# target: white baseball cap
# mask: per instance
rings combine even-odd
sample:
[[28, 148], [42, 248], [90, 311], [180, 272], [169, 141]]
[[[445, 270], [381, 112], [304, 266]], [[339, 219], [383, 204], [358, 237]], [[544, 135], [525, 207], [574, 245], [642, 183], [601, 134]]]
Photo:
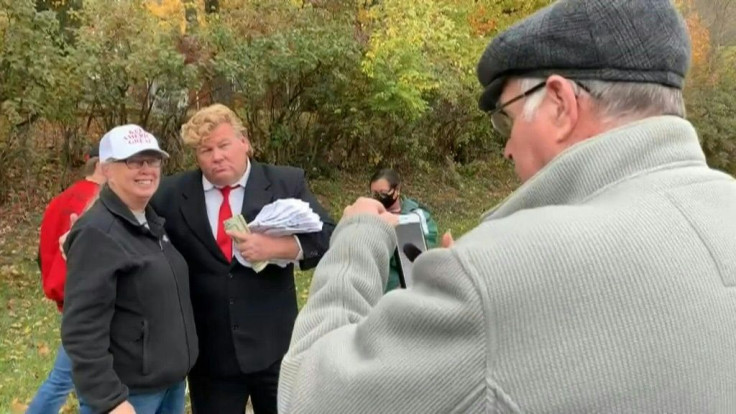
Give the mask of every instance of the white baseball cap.
[[169, 154], [159, 148], [157, 139], [151, 134], [138, 125], [130, 124], [119, 126], [112, 129], [103, 136], [99, 144], [99, 155], [101, 163], [112, 159], [117, 160], [124, 160], [132, 156], [145, 151], [153, 151], [161, 154], [163, 158], [169, 158]]

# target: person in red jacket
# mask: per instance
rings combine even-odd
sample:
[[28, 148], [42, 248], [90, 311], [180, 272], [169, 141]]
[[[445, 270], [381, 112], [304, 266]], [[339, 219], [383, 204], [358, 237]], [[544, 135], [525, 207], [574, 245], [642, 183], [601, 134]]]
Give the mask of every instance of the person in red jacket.
[[51, 201], [47, 207], [42, 219], [40, 231], [40, 261], [43, 289], [46, 296], [57, 303], [58, 309], [62, 311], [64, 294], [64, 286], [66, 275], [66, 263], [61, 254], [58, 238], [71, 228], [70, 218], [72, 214], [79, 215], [97, 194], [105, 179], [102, 174], [96, 148], [89, 152], [85, 167], [85, 179], [78, 180]]
[[[51, 300], [55, 301], [60, 312], [63, 307], [66, 276], [66, 262], [62, 256], [59, 244], [59, 237], [70, 230], [72, 215], [80, 215], [97, 196], [100, 186], [104, 183], [105, 179], [100, 167], [97, 147], [89, 151], [84, 169], [85, 179], [78, 180], [60, 194], [51, 200], [44, 213], [40, 229], [39, 259], [44, 293]], [[60, 346], [52, 369], [48, 377], [40, 387], [26, 412], [27, 414], [46, 413], [58, 413], [65, 402], [69, 393], [74, 390], [71, 373], [71, 362], [64, 349]], [[89, 408], [82, 405], [81, 412], [86, 413]]]

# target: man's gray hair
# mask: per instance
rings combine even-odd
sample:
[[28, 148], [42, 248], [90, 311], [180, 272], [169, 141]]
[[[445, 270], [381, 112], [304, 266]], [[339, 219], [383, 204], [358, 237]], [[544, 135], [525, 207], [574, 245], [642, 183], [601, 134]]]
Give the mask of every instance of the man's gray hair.
[[[624, 82], [615, 82], [591, 80], [583, 81], [570, 81], [576, 94], [586, 93], [580, 85], [582, 85], [588, 90], [603, 123], [614, 126], [619, 124], [652, 116], [665, 115], [673, 115], [685, 118], [686, 113], [682, 91], [676, 88], [650, 83]], [[528, 97], [524, 106], [523, 115], [528, 119], [532, 118], [544, 98], [546, 89], [542, 89]], [[523, 78], [520, 83], [521, 91], [527, 90], [546, 80], [539, 78]]]

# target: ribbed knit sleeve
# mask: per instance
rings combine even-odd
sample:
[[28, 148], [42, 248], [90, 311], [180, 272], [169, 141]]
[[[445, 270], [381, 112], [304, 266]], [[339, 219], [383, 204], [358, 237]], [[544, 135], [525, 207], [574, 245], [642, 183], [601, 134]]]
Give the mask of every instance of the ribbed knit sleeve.
[[438, 249], [422, 254], [414, 264], [414, 286], [409, 290], [401, 289], [382, 295], [388, 274], [388, 262], [395, 247], [395, 236], [392, 228], [377, 217], [357, 216], [341, 222], [332, 239], [330, 248], [315, 272], [309, 301], [297, 319], [290, 350], [283, 360], [279, 388], [279, 413], [381, 413], [476, 412], [482, 406], [485, 389], [485, 349], [484, 317], [478, 290], [451, 249]]

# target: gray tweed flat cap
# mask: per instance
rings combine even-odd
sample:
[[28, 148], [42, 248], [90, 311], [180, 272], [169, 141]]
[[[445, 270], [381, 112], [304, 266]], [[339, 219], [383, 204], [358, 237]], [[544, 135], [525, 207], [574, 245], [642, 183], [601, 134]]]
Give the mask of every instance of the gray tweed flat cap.
[[556, 74], [573, 79], [656, 83], [681, 89], [690, 64], [691, 49], [689, 36], [683, 19], [670, 0], [560, 0], [514, 25], [494, 38], [484, 52], [477, 66], [477, 76], [484, 90], [478, 105], [484, 111], [494, 110], [506, 80], [510, 77], [520, 76], [543, 77]]

